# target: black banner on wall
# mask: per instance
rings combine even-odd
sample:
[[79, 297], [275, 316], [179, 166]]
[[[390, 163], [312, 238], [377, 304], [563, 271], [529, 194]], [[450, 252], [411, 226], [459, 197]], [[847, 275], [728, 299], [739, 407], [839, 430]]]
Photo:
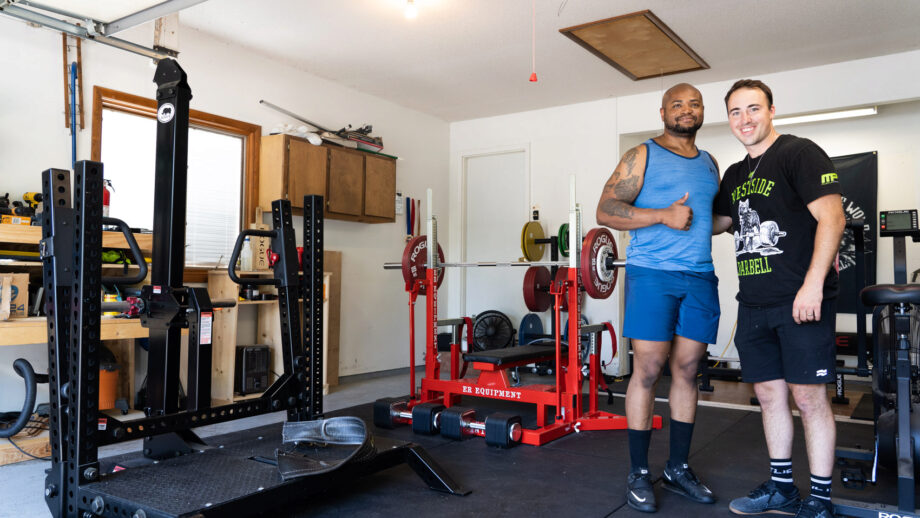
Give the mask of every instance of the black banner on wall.
[[[866, 285], [876, 284], [877, 198], [877, 152], [862, 153], [831, 158], [838, 174], [842, 192], [844, 213], [848, 219], [865, 218], [864, 232], [865, 240]], [[838, 313], [856, 313], [861, 286], [856, 286], [855, 261], [855, 240], [852, 229], [846, 229], [841, 244], [839, 253], [840, 285], [837, 308]], [[866, 308], [870, 313], [872, 308]]]

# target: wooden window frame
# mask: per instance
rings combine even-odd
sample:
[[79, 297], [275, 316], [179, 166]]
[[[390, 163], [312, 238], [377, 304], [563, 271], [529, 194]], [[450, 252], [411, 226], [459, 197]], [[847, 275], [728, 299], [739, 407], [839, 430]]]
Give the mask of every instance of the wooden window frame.
[[[189, 109], [189, 126], [237, 136], [244, 139], [243, 201], [240, 225], [244, 228], [254, 219], [256, 206], [258, 202], [259, 174], [259, 158], [261, 138], [261, 126], [240, 121], [196, 110]], [[156, 118], [157, 104], [155, 100], [99, 86], [94, 86], [93, 94], [91, 157], [92, 161], [101, 161], [102, 114], [104, 109], [110, 109], [149, 118]], [[207, 268], [187, 268], [184, 277], [185, 282], [207, 282]]]

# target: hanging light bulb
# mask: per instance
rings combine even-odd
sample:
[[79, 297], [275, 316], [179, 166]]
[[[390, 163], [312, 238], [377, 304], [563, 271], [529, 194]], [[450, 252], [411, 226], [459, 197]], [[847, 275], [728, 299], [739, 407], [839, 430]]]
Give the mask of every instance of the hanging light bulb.
[[407, 4], [405, 9], [404, 14], [407, 19], [414, 19], [418, 16], [418, 11], [416, 6], [414, 0], [407, 0]]

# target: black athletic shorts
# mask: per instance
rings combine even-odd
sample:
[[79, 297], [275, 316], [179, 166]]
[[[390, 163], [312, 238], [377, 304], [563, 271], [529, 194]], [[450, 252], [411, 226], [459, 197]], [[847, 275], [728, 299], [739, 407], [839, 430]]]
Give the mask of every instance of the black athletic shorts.
[[769, 306], [747, 306], [739, 303], [737, 329], [735, 341], [740, 356], [743, 382], [753, 383], [780, 379], [797, 384], [823, 384], [835, 380], [836, 348], [835, 340], [836, 298], [822, 301], [820, 321], [797, 324], [792, 317], [792, 303]]

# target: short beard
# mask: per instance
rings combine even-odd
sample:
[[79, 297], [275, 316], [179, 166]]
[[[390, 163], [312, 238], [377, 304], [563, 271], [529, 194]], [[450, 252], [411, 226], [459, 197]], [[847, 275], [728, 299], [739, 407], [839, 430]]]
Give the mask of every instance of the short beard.
[[676, 124], [671, 124], [665, 123], [665, 128], [669, 131], [675, 134], [682, 135], [695, 136], [695, 135], [702, 125], [702, 121], [698, 123], [689, 127]]

